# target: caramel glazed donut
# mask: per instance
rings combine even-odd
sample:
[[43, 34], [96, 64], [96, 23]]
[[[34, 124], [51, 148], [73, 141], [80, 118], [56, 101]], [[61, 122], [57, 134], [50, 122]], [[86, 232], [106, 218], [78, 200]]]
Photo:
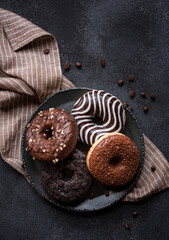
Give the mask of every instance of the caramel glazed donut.
[[38, 114], [31, 122], [31, 123], [27, 125], [26, 139], [26, 143], [27, 147], [26, 150], [30, 153], [34, 160], [46, 161], [55, 164], [59, 161], [64, 159], [72, 152], [76, 145], [78, 137], [78, 127], [75, 120], [73, 116], [62, 109], [58, 109], [50, 108], [49, 110], [41, 111]]
[[[72, 114], [75, 118], [77, 122], [79, 128], [80, 138], [84, 143], [91, 145], [98, 139], [102, 136], [108, 133], [113, 132], [122, 132], [124, 128], [126, 119], [125, 109], [124, 111], [123, 105], [117, 97], [113, 96], [109, 93], [107, 93], [102, 90], [94, 90], [88, 92], [81, 97], [75, 104], [72, 110]], [[103, 124], [99, 125], [95, 124], [91, 119], [97, 115], [102, 118]]]
[[124, 135], [120, 133], [110, 133], [103, 136], [94, 143], [90, 149], [87, 156], [87, 166], [91, 174], [99, 181], [106, 185], [114, 187], [120, 187], [125, 185], [131, 181], [136, 173], [139, 165], [140, 158], [138, 149], [135, 144], [131, 139]]

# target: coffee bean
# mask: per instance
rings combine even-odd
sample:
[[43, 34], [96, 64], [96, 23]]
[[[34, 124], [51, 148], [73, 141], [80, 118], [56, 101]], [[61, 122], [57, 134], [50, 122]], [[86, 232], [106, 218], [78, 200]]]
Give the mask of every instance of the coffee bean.
[[125, 225], [126, 229], [130, 229], [131, 227], [131, 223], [130, 222], [126, 222]]
[[125, 104], [128, 108], [129, 104], [126, 102], [124, 102], [124, 106]]
[[127, 108], [131, 111], [133, 111], [133, 110], [132, 106], [130, 106]]
[[133, 91], [130, 91], [130, 97], [133, 98], [134, 98], [135, 94], [135, 91], [131, 90]]
[[67, 72], [70, 68], [70, 63], [68, 62], [66, 62], [64, 67], [66, 71], [67, 69]]
[[155, 98], [155, 94], [153, 93], [151, 93], [150, 96], [153, 101]]
[[145, 98], [146, 96], [147, 95], [143, 92], [141, 92], [141, 97]]
[[101, 59], [100, 63], [101, 61], [101, 65], [104, 69], [105, 65], [105, 61], [106, 60], [102, 59]]
[[143, 109], [143, 110], [146, 114], [148, 111], [148, 107], [145, 106]]
[[124, 83], [124, 81], [122, 80], [120, 80], [117, 82], [119, 86], [122, 86]]
[[89, 198], [89, 199], [93, 199], [94, 198], [94, 194], [95, 193], [91, 192]]
[[109, 192], [106, 188], [104, 191], [104, 194], [107, 198], [109, 196]]
[[134, 76], [133, 75], [129, 75], [129, 80], [132, 81], [134, 80]]
[[137, 217], [138, 216], [138, 212], [135, 211], [132, 213], [133, 217]]
[[153, 165], [151, 168], [151, 170], [153, 173], [156, 169], [157, 168]]
[[48, 54], [50, 51], [50, 49], [45, 49], [43, 50], [44, 54]]
[[82, 66], [83, 65], [79, 62], [75, 62], [77, 63], [75, 64], [77, 68], [81, 68]]

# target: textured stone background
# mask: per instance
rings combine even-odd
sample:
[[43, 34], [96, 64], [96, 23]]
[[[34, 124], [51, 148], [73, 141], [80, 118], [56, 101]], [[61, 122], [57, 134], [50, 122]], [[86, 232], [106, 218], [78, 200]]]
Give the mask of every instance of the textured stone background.
[[[72, 1], [68, 0], [54, 1], [50, 0], [46, 1], [38, 0], [31, 1], [1, 0], [0, 7], [13, 11], [52, 33], [56, 38], [59, 45], [62, 67], [67, 60], [73, 65], [69, 72], [62, 71], [76, 86], [103, 89], [112, 93], [117, 96], [123, 101], [127, 101], [134, 108], [133, 112], [143, 130], [148, 136], [161, 150], [169, 160], [169, 96], [169, 65], [168, 61], [169, 55], [169, 4], [167, 0], [145, 0], [110, 0]], [[101, 239], [111, 240], [132, 239], [164, 239], [169, 239], [169, 189], [138, 203], [119, 203], [104, 211], [93, 214], [74, 214], [55, 207], [39, 197], [37, 193], [31, 188], [22, 176], [1, 160], [0, 169], [0, 240], [13, 239], [39, 239], [43, 240], [82, 239], [88, 240]], [[143, 100], [140, 96], [140, 91], [145, 91], [148, 96], [150, 92], [156, 92], [156, 100], [152, 102], [149, 97]], [[106, 58], [106, 66], [103, 70], [99, 64], [101, 58]], [[135, 99], [130, 99], [129, 94], [130, 89], [137, 91]], [[73, 64], [78, 60], [84, 65], [80, 71]], [[125, 221], [131, 221], [132, 226], [129, 231], [124, 228]], [[135, 75], [134, 83], [129, 82], [127, 77], [130, 73]], [[123, 77], [125, 82], [124, 86], [119, 87], [116, 82]], [[137, 219], [133, 219], [131, 215], [134, 210], [140, 213]], [[150, 108], [146, 116], [142, 110], [144, 104]]]

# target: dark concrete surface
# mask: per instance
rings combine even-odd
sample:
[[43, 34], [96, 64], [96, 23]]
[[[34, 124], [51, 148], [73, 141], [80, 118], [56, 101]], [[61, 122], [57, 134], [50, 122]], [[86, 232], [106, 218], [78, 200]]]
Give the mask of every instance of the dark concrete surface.
[[[45, 1], [39, 0], [31, 1], [1, 0], [0, 7], [17, 13], [53, 34], [57, 40], [59, 45], [62, 67], [67, 60], [72, 64], [69, 72], [62, 71], [76, 86], [88, 87], [106, 90], [118, 96], [122, 101], [126, 101], [133, 106], [134, 113], [142, 129], [147, 135], [161, 150], [165, 156], [169, 159], [169, 76], [169, 0], [112, 0], [93, 0], [89, 1], [51, 0]], [[156, 239], [165, 240], [169, 239], [169, 189], [137, 203], [119, 203], [104, 211], [92, 214], [74, 214], [55, 207], [39, 197], [37, 193], [32, 189], [22, 176], [1, 160], [0, 165], [0, 240], [10, 239], [19, 240], [26, 239], [65, 240], [89, 240], [100, 239], [111, 240], [134, 239], [139, 240]], [[156, 95], [156, 100], [152, 102], [149, 97], [142, 99], [139, 94], [144, 90], [148, 95], [153, 91]], [[129, 94], [130, 89], [137, 91], [135, 99], [130, 99]], [[99, 62], [102, 57], [106, 59], [106, 67], [102, 69]], [[79, 71], [74, 65], [75, 61], [80, 61], [83, 66]], [[116, 82], [123, 77], [125, 82], [124, 86], [119, 87]], [[128, 82], [127, 74], [133, 74], [135, 78], [134, 82]], [[126, 221], [131, 221], [131, 229], [127, 230], [124, 225]], [[132, 211], [139, 211], [139, 216], [134, 220], [132, 216]], [[146, 115], [142, 109], [145, 104], [149, 107], [149, 111]]]

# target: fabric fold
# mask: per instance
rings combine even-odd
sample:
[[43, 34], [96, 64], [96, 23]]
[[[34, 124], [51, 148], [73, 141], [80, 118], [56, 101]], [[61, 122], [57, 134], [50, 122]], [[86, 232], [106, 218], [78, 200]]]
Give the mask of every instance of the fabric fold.
[[[167, 160], [161, 152], [150, 140], [145, 134], [143, 134], [144, 138], [145, 150], [145, 154], [143, 168], [140, 176], [135, 187], [134, 188], [123, 200], [124, 201], [138, 201], [150, 196], [155, 193], [163, 190], [169, 187], [169, 164]], [[155, 167], [155, 171], [152, 171], [151, 167]]]

